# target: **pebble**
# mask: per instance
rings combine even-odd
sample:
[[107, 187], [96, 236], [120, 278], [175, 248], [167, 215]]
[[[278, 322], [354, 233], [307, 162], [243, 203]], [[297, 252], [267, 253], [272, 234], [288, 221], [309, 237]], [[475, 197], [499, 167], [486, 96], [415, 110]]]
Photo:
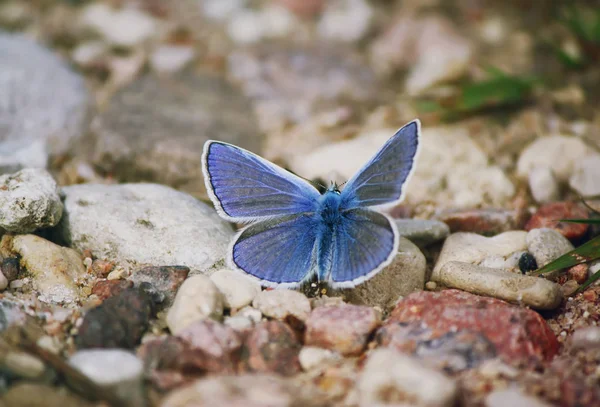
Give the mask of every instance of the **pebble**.
[[448, 262], [453, 261], [475, 264], [480, 264], [490, 257], [501, 257], [505, 259], [511, 256], [513, 253], [527, 251], [526, 237], [528, 232], [520, 231], [510, 231], [491, 237], [486, 237], [472, 233], [461, 232], [452, 234], [446, 239], [433, 269], [433, 274], [437, 274], [442, 267]]
[[7, 278], [0, 270], [0, 292], [5, 290], [8, 287], [9, 283], [8, 279]]
[[263, 314], [268, 317], [283, 320], [290, 316], [294, 317], [305, 322], [311, 312], [311, 306], [310, 302], [306, 296], [296, 291], [281, 289], [275, 290], [266, 290], [259, 293], [252, 302], [252, 306], [257, 309]]
[[566, 253], [574, 249], [574, 247], [569, 241], [569, 240], [556, 230], [547, 228], [540, 228], [538, 229], [531, 229], [527, 234], [526, 240], [527, 244], [527, 251], [532, 254], [536, 261], [538, 267], [542, 267]]
[[299, 354], [301, 345], [294, 331], [285, 323], [275, 320], [259, 322], [246, 336], [243, 347], [240, 368], [242, 372], [265, 373], [275, 373], [286, 376], [290, 376], [298, 373], [301, 369], [299, 361]]
[[22, 267], [27, 270], [39, 299], [44, 302], [59, 304], [75, 304], [82, 299], [83, 293], [79, 287], [85, 283], [87, 276], [86, 269], [79, 253], [69, 248], [59, 246], [36, 235], [18, 235], [11, 238], [6, 235], [3, 239], [3, 244], [10, 247], [12, 251], [20, 256], [20, 262]]
[[48, 382], [55, 378], [51, 371], [47, 369], [43, 361], [33, 355], [19, 351], [13, 351], [9, 350], [7, 353], [0, 356], [0, 364], [3, 370], [11, 373], [9, 374], [25, 379], [33, 381], [44, 381]]
[[245, 10], [233, 15], [227, 26], [227, 32], [230, 38], [237, 44], [244, 45], [257, 43], [263, 40], [278, 38], [283, 37], [291, 33], [296, 28], [297, 24], [295, 17], [288, 9], [275, 4], [266, 6], [259, 10]]
[[509, 388], [504, 390], [496, 390], [490, 393], [485, 397], [484, 406], [487, 407], [502, 407], [506, 406], [517, 407], [550, 407], [550, 404], [547, 403], [532, 396], [525, 394], [519, 388]]
[[206, 193], [200, 158], [204, 143], [210, 139], [216, 139], [230, 143], [260, 154], [263, 138], [249, 100], [237, 88], [232, 86], [222, 75], [207, 72], [197, 73], [185, 70], [169, 75], [142, 75], [123, 88], [114, 95], [105, 109], [95, 117], [91, 125], [94, 134], [88, 135], [76, 153], [89, 159], [90, 163], [103, 172], [111, 174], [120, 182], [154, 182], [171, 186], [199, 197]]
[[336, 352], [330, 350], [312, 346], [305, 346], [300, 350], [299, 357], [299, 361], [301, 366], [304, 371], [308, 371], [326, 365], [331, 362], [340, 360], [341, 356]]
[[391, 264], [386, 267], [370, 279], [353, 288], [334, 291], [334, 294], [343, 296], [347, 302], [362, 305], [377, 306], [384, 310], [389, 309], [394, 306], [398, 299], [415, 291], [422, 290], [425, 283], [427, 267], [425, 257], [418, 247], [407, 239], [400, 237], [398, 252]]
[[569, 186], [582, 197], [592, 197], [600, 195], [600, 154], [587, 156], [576, 162], [574, 170], [569, 180]]
[[319, 14], [323, 9], [326, 3], [326, 0], [275, 0], [280, 4], [287, 8], [291, 11], [299, 16], [304, 17], [312, 17]]
[[23, 36], [0, 32], [0, 83], [4, 102], [0, 107], [0, 123], [3, 123], [0, 133], [0, 173], [11, 173], [26, 167], [45, 168], [51, 158], [62, 155], [71, 150], [72, 146], [87, 130], [87, 116], [91, 100], [83, 78], [71, 70], [68, 65], [54, 52]]
[[219, 320], [222, 319], [223, 311], [223, 296], [216, 286], [208, 277], [201, 275], [194, 275], [185, 280], [177, 292], [173, 305], [168, 311], [166, 318], [167, 324], [172, 334], [176, 335], [183, 330], [195, 322], [210, 318]]
[[3, 394], [2, 401], [6, 406], [19, 407], [39, 406], [50, 407], [94, 407], [97, 403], [93, 404], [82, 398], [70, 392], [64, 391], [59, 391], [56, 386], [52, 386], [48, 384], [21, 382], [9, 387], [7, 391]]
[[567, 181], [572, 175], [577, 162], [581, 161], [584, 157], [590, 153], [590, 149], [580, 138], [561, 135], [551, 135], [553, 136], [540, 137], [527, 146], [521, 152], [517, 164], [517, 174], [523, 178], [527, 178], [535, 168], [549, 168], [560, 183]]
[[460, 289], [474, 294], [483, 295], [500, 299], [510, 302], [529, 306], [535, 309], [547, 310], [554, 309], [560, 305], [562, 300], [562, 292], [558, 284], [537, 277], [527, 276], [499, 269], [484, 267], [462, 262], [452, 261], [444, 264], [437, 272], [433, 273], [431, 279], [447, 287]]
[[374, 11], [372, 6], [365, 0], [337, 0], [327, 2], [322, 14], [317, 25], [317, 32], [322, 39], [351, 43], [355, 42], [363, 38], [369, 31], [374, 21]]
[[76, 352], [69, 358], [69, 364], [85, 375], [95, 383], [108, 391], [112, 392], [118, 397], [129, 405], [143, 406], [146, 405], [143, 389], [144, 381], [142, 361], [131, 352], [120, 349], [95, 349], [91, 350], [84, 350]]
[[571, 337], [571, 346], [575, 348], [584, 349], [600, 348], [600, 327], [596, 326], [590, 326], [588, 327], [576, 329], [573, 333]]
[[20, 271], [21, 273], [19, 259], [16, 257], [6, 257], [1, 261], [0, 266], [0, 270], [7, 280], [11, 282], [19, 277]]
[[455, 405], [458, 393], [456, 381], [441, 373], [423, 365], [419, 359], [396, 351], [392, 349], [377, 349], [370, 353], [357, 382], [357, 388], [361, 406], [388, 405], [392, 399], [395, 405], [411, 405], [443, 407], [450, 407]]
[[139, 287], [143, 284], [147, 283], [151, 285], [149, 294], [153, 294], [153, 297], [160, 298], [161, 307], [165, 308], [172, 305], [178, 290], [181, 285], [187, 277], [189, 272], [189, 268], [184, 266], [164, 266], [160, 267], [154, 266], [149, 266], [136, 271], [127, 279], [137, 287]]
[[567, 269], [567, 274], [568, 278], [573, 280], [582, 285], [588, 278], [589, 272], [589, 268], [588, 264], [582, 263], [583, 264], [578, 264]]
[[424, 291], [412, 294], [400, 301], [376, 336], [377, 342], [385, 346], [392, 346], [402, 351], [413, 353], [434, 363], [445, 358], [452, 364], [457, 359], [464, 359], [461, 366], [470, 368], [488, 359], [499, 357], [505, 361], [513, 363], [524, 362], [529, 363], [533, 360], [550, 360], [557, 354], [559, 345], [556, 337], [544, 319], [534, 311], [509, 304], [497, 299], [479, 296], [453, 289], [436, 292]]
[[75, 344], [78, 349], [107, 348], [117, 348], [132, 349], [140, 343], [142, 336], [149, 326], [149, 321], [153, 313], [153, 304], [147, 293], [135, 288], [128, 288], [106, 299], [98, 306], [90, 310], [86, 313], [75, 337]]
[[446, 223], [449, 227], [452, 233], [461, 232], [470, 232], [488, 236], [492, 236], [509, 231], [522, 229], [524, 225], [524, 219], [526, 218], [520, 210], [509, 210], [490, 208], [478, 209], [454, 210], [442, 211], [438, 216], [440, 220]]
[[149, 59], [150, 65], [155, 72], [162, 74], [168, 73], [169, 74], [182, 70], [187, 65], [195, 58], [196, 52], [193, 47], [185, 45], [163, 45], [154, 50]]
[[97, 296], [100, 300], [104, 300], [108, 298], [118, 294], [125, 290], [133, 287], [133, 282], [125, 280], [101, 280], [96, 282], [92, 288], [92, 294]]
[[56, 227], [56, 234], [74, 248], [81, 250], [90, 249], [98, 258], [115, 262], [128, 271], [138, 269], [140, 265], [173, 264], [182, 265], [198, 271], [205, 271], [224, 258], [233, 233], [231, 226], [219, 218], [213, 208], [188, 195], [165, 186], [154, 184], [128, 184], [114, 185], [82, 184], [62, 188], [66, 196], [64, 202], [67, 219]]
[[409, 240], [419, 247], [424, 247], [444, 239], [450, 234], [450, 227], [445, 223], [438, 220], [416, 219], [394, 219], [399, 235]]
[[347, 305], [321, 307], [314, 310], [306, 322], [305, 341], [306, 346], [315, 346], [335, 351], [345, 355], [359, 355], [365, 348], [370, 335], [381, 324], [381, 316], [372, 307]]
[[560, 186], [551, 168], [549, 167], [537, 167], [530, 170], [528, 176], [529, 188], [534, 199], [538, 203], [548, 203], [557, 201], [560, 197]]
[[223, 295], [224, 307], [228, 309], [240, 309], [252, 303], [255, 298], [261, 291], [260, 284], [254, 281], [237, 271], [226, 269], [221, 269], [211, 274], [210, 278]]
[[84, 26], [93, 30], [99, 34], [112, 45], [127, 48], [139, 45], [151, 38], [157, 32], [157, 25], [154, 19], [142, 11], [131, 7], [124, 7], [120, 9], [114, 9], [110, 5], [102, 3], [93, 3], [86, 7], [82, 12], [81, 21]]
[[61, 218], [63, 211], [63, 205], [60, 198], [57, 184], [50, 174], [44, 169], [28, 168], [12, 174], [0, 175], [0, 213], [0, 227], [7, 231], [17, 233], [30, 233], [38, 229], [55, 226]]
[[583, 237], [588, 230], [588, 225], [584, 224], [563, 222], [557, 222], [561, 219], [588, 219], [588, 212], [580, 205], [573, 202], [556, 202], [542, 205], [530, 219], [525, 226], [525, 229], [529, 231], [533, 229], [546, 228], [551, 228], [556, 230], [568, 239], [579, 239]]
[[220, 21], [224, 21], [244, 8], [248, 0], [204, 0], [199, 2], [204, 16], [212, 20]]
[[103, 58], [106, 58], [109, 53], [109, 48], [103, 41], [90, 41], [81, 43], [74, 48], [71, 54], [71, 57], [75, 63], [83, 68], [93, 68], [97, 64], [101, 62]]

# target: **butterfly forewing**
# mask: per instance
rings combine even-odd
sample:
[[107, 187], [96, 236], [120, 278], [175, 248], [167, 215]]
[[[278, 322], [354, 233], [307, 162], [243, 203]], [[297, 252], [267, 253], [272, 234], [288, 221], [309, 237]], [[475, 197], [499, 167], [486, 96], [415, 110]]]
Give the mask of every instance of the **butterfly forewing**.
[[414, 170], [416, 157], [419, 148], [420, 128], [420, 123], [416, 120], [403, 127], [394, 134], [371, 160], [346, 184], [342, 193], [342, 207], [348, 209], [353, 208], [386, 205], [396, 203], [402, 199], [407, 181]]
[[296, 214], [314, 211], [319, 194], [317, 190], [306, 181], [292, 174], [254, 154], [235, 146], [220, 142], [210, 141], [205, 144], [203, 158], [203, 168], [207, 190], [215, 206], [223, 218], [233, 221], [251, 221], [271, 217]]

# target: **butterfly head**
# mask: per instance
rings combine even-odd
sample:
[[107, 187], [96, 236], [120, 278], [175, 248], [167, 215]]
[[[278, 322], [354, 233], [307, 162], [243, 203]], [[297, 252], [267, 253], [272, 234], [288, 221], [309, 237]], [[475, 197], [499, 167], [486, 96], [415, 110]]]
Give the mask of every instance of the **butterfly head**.
[[332, 192], [338, 194], [340, 194], [340, 190], [339, 187], [340, 187], [335, 181], [331, 181], [329, 188], [328, 187], [327, 192]]

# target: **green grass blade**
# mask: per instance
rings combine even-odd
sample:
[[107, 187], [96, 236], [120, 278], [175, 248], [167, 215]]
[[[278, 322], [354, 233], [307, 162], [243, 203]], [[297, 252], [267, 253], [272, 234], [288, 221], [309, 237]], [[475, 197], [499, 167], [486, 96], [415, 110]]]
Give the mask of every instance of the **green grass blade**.
[[533, 275], [538, 275], [566, 268], [600, 258], [600, 236], [599, 236], [589, 241], [577, 248], [561, 256], [533, 273]]
[[593, 224], [600, 224], [600, 218], [593, 218], [589, 219], [561, 219], [558, 221], [563, 222], [574, 223]]

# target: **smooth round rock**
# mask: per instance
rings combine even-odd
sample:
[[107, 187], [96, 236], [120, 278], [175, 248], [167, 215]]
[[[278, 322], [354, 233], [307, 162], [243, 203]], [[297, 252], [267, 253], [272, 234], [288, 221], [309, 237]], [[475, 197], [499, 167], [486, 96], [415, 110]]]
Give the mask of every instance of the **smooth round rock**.
[[539, 228], [528, 231], [526, 239], [528, 252], [534, 256], [538, 267], [542, 267], [564, 254], [574, 249], [573, 245], [569, 240], [556, 230], [548, 228]]
[[80, 138], [87, 128], [87, 118], [90, 102], [90, 97], [82, 77], [73, 72], [69, 67], [58, 55], [39, 44], [21, 35], [8, 34], [0, 31], [0, 130], [0, 173], [13, 172], [25, 167], [46, 167], [50, 157], [63, 154], [70, 150], [74, 141]]
[[225, 308], [234, 309], [240, 309], [247, 305], [251, 304], [254, 299], [261, 291], [261, 285], [240, 273], [242, 272], [226, 269], [222, 269], [211, 274], [210, 278], [223, 295], [224, 304]]
[[63, 191], [66, 197], [64, 201], [66, 215], [56, 228], [57, 235], [72, 247], [82, 251], [88, 249], [98, 258], [112, 261], [128, 270], [134, 270], [143, 265], [182, 265], [194, 270], [204, 272], [223, 259], [233, 234], [231, 226], [217, 215], [213, 208], [186, 194], [163, 185], [151, 184], [123, 184], [115, 185], [84, 184], [65, 187]]
[[595, 154], [584, 158], [576, 163], [574, 171], [569, 180], [570, 187], [583, 197], [592, 197], [600, 195], [600, 154]]
[[333, 361], [340, 360], [341, 358], [340, 354], [331, 350], [312, 346], [305, 346], [300, 350], [299, 357], [299, 361], [301, 366], [304, 371], [308, 371], [314, 368], [321, 367]]
[[258, 294], [254, 299], [252, 304], [254, 308], [258, 309], [266, 316], [273, 318], [282, 320], [289, 316], [295, 317], [302, 321], [307, 319], [311, 311], [311, 307], [310, 302], [307, 297], [299, 292], [285, 289], [279, 289], [275, 290], [265, 290]]
[[30, 233], [38, 229], [55, 226], [59, 221], [63, 213], [63, 204], [60, 198], [57, 184], [50, 174], [44, 169], [29, 168], [15, 173], [0, 176], [0, 209], [0, 229], [16, 233]]
[[424, 247], [430, 244], [446, 238], [450, 233], [450, 227], [445, 223], [438, 220], [416, 219], [394, 219], [399, 235], [404, 237], [420, 247]]
[[558, 182], [550, 167], [537, 167], [532, 169], [528, 176], [529, 187], [534, 200], [538, 203], [547, 203], [557, 201], [560, 197], [560, 190]]

